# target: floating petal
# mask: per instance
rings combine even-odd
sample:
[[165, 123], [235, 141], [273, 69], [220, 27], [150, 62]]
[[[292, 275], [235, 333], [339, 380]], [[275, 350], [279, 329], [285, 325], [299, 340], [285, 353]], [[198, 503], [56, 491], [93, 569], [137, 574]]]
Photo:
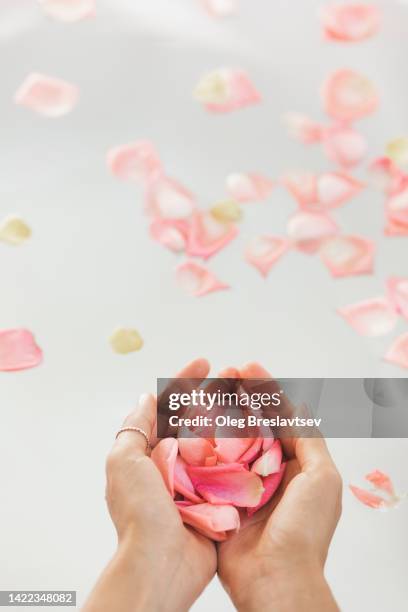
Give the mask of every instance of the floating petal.
[[374, 487], [387, 493], [391, 496], [395, 495], [394, 487], [390, 478], [388, 475], [378, 470], [375, 470], [364, 477], [374, 486]]
[[140, 141], [132, 143], [118, 146], [108, 151], [107, 158], [107, 163], [112, 174], [123, 180], [135, 182], [141, 182], [145, 184], [154, 179], [162, 173], [162, 164], [157, 152], [153, 144], [147, 141]]
[[207, 259], [214, 255], [226, 246], [235, 238], [238, 232], [236, 225], [229, 223], [222, 223], [218, 221], [212, 216], [210, 212], [196, 212], [192, 217], [190, 222], [188, 240], [186, 251], [189, 256], [195, 256]]
[[317, 198], [320, 205], [325, 209], [336, 208], [355, 196], [362, 188], [362, 184], [352, 177], [346, 174], [337, 172], [330, 172], [319, 175], [317, 182]]
[[226, 17], [235, 14], [237, 10], [237, 0], [201, 0], [204, 7], [211, 16], [218, 17]]
[[361, 335], [374, 337], [384, 335], [390, 332], [395, 326], [397, 322], [397, 315], [393, 307], [387, 299], [383, 298], [378, 298], [365, 301], [339, 309], [338, 312], [355, 331]]
[[185, 219], [190, 217], [196, 206], [195, 198], [192, 193], [175, 180], [161, 175], [157, 180], [151, 181], [148, 185], [146, 196], [146, 204], [147, 212], [155, 217], [170, 219]]
[[189, 295], [197, 297], [203, 296], [209, 293], [221, 290], [228, 289], [228, 285], [218, 280], [212, 273], [202, 266], [193, 262], [185, 262], [176, 269], [177, 279], [179, 283]]
[[394, 306], [397, 312], [407, 319], [408, 319], [408, 278], [394, 277], [390, 277], [387, 282], [388, 294], [390, 300]]
[[11, 329], [9, 330], [0, 330], [0, 371], [16, 371], [28, 369], [38, 366], [42, 362], [43, 356], [41, 349], [36, 343], [33, 335], [30, 331], [23, 329]]
[[368, 149], [366, 140], [362, 135], [352, 128], [347, 126], [335, 126], [325, 131], [324, 148], [328, 157], [337, 164], [345, 168], [351, 168], [361, 163], [366, 155]]
[[290, 137], [305, 144], [311, 144], [322, 141], [324, 131], [322, 126], [308, 117], [302, 114], [293, 112], [289, 112], [284, 115], [283, 119], [288, 131]]
[[294, 214], [289, 220], [287, 228], [288, 235], [298, 249], [311, 254], [317, 252], [324, 241], [339, 232], [336, 223], [327, 215], [322, 213], [303, 211], [303, 210]]
[[233, 173], [228, 176], [226, 180], [226, 187], [228, 192], [233, 199], [240, 203], [242, 203], [267, 200], [273, 188], [274, 184], [271, 180], [261, 175], [253, 173]]
[[285, 186], [301, 207], [307, 207], [317, 203], [318, 194], [317, 193], [317, 177], [313, 174], [306, 172], [292, 172], [285, 175], [281, 178], [281, 183]]
[[258, 505], [252, 508], [247, 509], [248, 516], [252, 516], [256, 512], [262, 507], [269, 502], [277, 490], [281, 482], [285, 472], [286, 464], [282, 463], [278, 472], [272, 474], [262, 479], [263, 485], [265, 490]]
[[228, 531], [238, 531], [240, 524], [240, 520], [238, 510], [230, 505], [215, 505], [207, 503], [192, 505], [185, 505], [181, 503], [176, 503], [178, 508], [183, 522], [193, 527], [198, 531], [207, 537], [215, 541], [226, 541]]
[[321, 249], [320, 253], [323, 263], [326, 265], [333, 277], [340, 277], [369, 274], [373, 273], [374, 267], [374, 261], [375, 245], [373, 241], [357, 236], [336, 236], [325, 241]]
[[212, 216], [219, 222], [224, 223], [237, 222], [242, 219], [242, 212], [237, 202], [231, 200], [227, 200], [216, 204], [212, 207], [210, 211]]
[[346, 5], [338, 4], [330, 4], [322, 9], [321, 18], [326, 38], [333, 41], [350, 42], [360, 41], [368, 38], [374, 35], [378, 31], [380, 23], [380, 15], [377, 7], [370, 4], [350, 4]]
[[387, 145], [386, 152], [387, 157], [400, 166], [408, 166], [408, 137], [402, 137], [391, 142]]
[[386, 501], [381, 497], [370, 492], [355, 486], [349, 485], [350, 490], [359, 501], [365, 505], [375, 509], [386, 508]]
[[351, 70], [345, 69], [336, 72], [331, 75], [324, 85], [322, 91], [322, 95], [325, 109], [328, 115], [340, 121], [354, 121], [371, 114], [377, 110], [379, 102], [375, 88], [367, 78]]
[[390, 196], [386, 204], [386, 212], [387, 216], [390, 221], [403, 226], [408, 225], [408, 180], [404, 180], [399, 190]]
[[178, 441], [174, 438], [166, 438], [159, 441], [157, 445], [152, 449], [151, 458], [160, 472], [163, 478], [165, 484], [172, 497], [174, 497], [174, 479], [178, 448]]
[[122, 354], [127, 354], [141, 350], [143, 346], [143, 340], [138, 331], [134, 329], [124, 328], [117, 328], [110, 338], [110, 343], [115, 353]]
[[212, 467], [197, 467], [189, 466], [187, 470], [190, 477], [197, 492], [210, 503], [215, 504], [232, 504], [239, 507], [254, 507], [258, 505], [261, 499], [264, 490], [261, 479], [257, 474], [250, 472], [240, 463], [230, 463], [232, 464], [219, 465]]
[[368, 169], [372, 186], [390, 195], [398, 192], [403, 185], [404, 180], [404, 176], [400, 169], [396, 165], [393, 161], [386, 157], [382, 158], [378, 158], [372, 162]]
[[290, 245], [288, 241], [282, 238], [271, 236], [259, 236], [252, 241], [246, 249], [245, 254], [245, 258], [248, 263], [256, 267], [265, 278], [271, 269], [281, 256], [289, 249]]
[[21, 219], [17, 217], [10, 216], [3, 221], [0, 226], [0, 240], [12, 245], [19, 245], [28, 240], [31, 236], [31, 230], [29, 226]]
[[398, 366], [408, 369], [408, 333], [405, 334], [397, 338], [393, 343], [387, 352], [385, 356], [385, 360]]
[[38, 0], [41, 7], [45, 14], [61, 22], [71, 23], [95, 16], [96, 12], [96, 0]]
[[79, 97], [79, 90], [77, 86], [62, 80], [37, 73], [32, 73], [24, 81], [15, 94], [15, 103], [19, 105], [24, 106], [44, 116], [53, 118], [60, 117], [69, 113], [77, 104]]
[[229, 69], [225, 68], [214, 71], [203, 76], [194, 91], [194, 97], [204, 105], [209, 112], [227, 112], [235, 110], [260, 102], [260, 96], [252, 83], [246, 73], [240, 70]]
[[152, 238], [172, 251], [178, 253], [184, 250], [187, 242], [189, 227], [188, 222], [182, 219], [178, 220], [164, 219], [155, 219], [150, 226], [150, 234]]

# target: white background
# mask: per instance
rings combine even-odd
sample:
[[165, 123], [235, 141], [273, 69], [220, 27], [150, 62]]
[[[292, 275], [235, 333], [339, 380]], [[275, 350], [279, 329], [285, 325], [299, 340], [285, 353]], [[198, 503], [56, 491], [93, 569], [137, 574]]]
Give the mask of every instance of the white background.
[[[28, 372], [0, 375], [1, 442], [0, 589], [76, 589], [81, 603], [114, 548], [115, 536], [104, 505], [104, 461], [116, 431], [142, 391], [154, 391], [156, 376], [171, 376], [192, 357], [207, 356], [216, 369], [257, 359], [279, 376], [404, 376], [404, 372], [380, 360], [391, 339], [408, 328], [402, 321], [390, 337], [370, 341], [355, 335], [335, 313], [336, 307], [382, 294], [387, 276], [407, 274], [407, 239], [382, 238], [383, 204], [381, 195], [368, 190], [334, 215], [344, 230], [373, 237], [379, 245], [375, 276], [334, 281], [317, 259], [292, 252], [279, 262], [266, 282], [242, 260], [247, 239], [262, 232], [283, 235], [288, 215], [296, 208], [290, 197], [277, 187], [268, 203], [247, 205], [239, 239], [210, 261], [209, 267], [233, 289], [198, 300], [184, 296], [174, 283], [176, 257], [149, 239], [140, 191], [109, 176], [104, 159], [108, 147], [144, 137], [156, 143], [169, 173], [195, 192], [204, 207], [223, 197], [224, 178], [230, 171], [255, 170], [274, 177], [291, 168], [322, 170], [330, 167], [320, 152], [289, 140], [279, 118], [287, 110], [300, 110], [323, 120], [317, 89], [330, 71], [342, 67], [356, 68], [374, 81], [382, 98], [379, 113], [361, 123], [373, 157], [382, 153], [388, 139], [408, 133], [407, 96], [408, 8], [390, 1], [381, 3], [386, 17], [380, 36], [357, 46], [332, 45], [321, 40], [316, 13], [319, 1], [241, 0], [240, 16], [221, 22], [210, 19], [194, 0], [99, 1], [97, 19], [69, 26], [45, 19], [34, 0], [3, 0], [0, 6], [0, 216], [21, 214], [33, 227], [33, 241], [18, 249], [0, 244], [1, 328], [25, 326], [33, 330], [45, 354], [44, 366]], [[342, 609], [353, 612], [407, 609], [408, 503], [385, 515], [359, 505], [345, 488], [343, 516], [328, 560], [327, 575]], [[399, 490], [408, 490], [407, 440], [340, 440], [329, 443], [345, 482], [359, 483], [365, 473], [377, 467], [391, 473]], [[262, 105], [224, 116], [208, 116], [190, 95], [201, 73], [226, 65], [246, 68], [263, 97]], [[31, 70], [77, 82], [81, 89], [81, 104], [70, 116], [49, 121], [13, 105], [13, 93]], [[107, 339], [117, 325], [137, 327], [146, 340], [142, 352], [122, 358], [111, 351]], [[214, 581], [195, 606], [195, 611], [232, 609], [230, 602]]]

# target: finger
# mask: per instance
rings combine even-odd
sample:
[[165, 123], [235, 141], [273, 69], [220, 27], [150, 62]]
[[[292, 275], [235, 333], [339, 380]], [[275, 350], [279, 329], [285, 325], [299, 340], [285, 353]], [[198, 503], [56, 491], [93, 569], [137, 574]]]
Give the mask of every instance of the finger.
[[[150, 442], [153, 436], [156, 419], [156, 398], [150, 394], [141, 394], [137, 408], [131, 413], [130, 413], [123, 423], [122, 427], [137, 427], [143, 430], [146, 434]], [[140, 432], [134, 431], [125, 431], [120, 433], [115, 441], [113, 450], [118, 449], [127, 450], [145, 455], [147, 450], [146, 439]]]
[[326, 443], [323, 437], [319, 437], [317, 438], [301, 438], [293, 439], [292, 442], [296, 458], [298, 459], [302, 471], [306, 471], [318, 469], [327, 466], [333, 467], [334, 463], [331, 456]]

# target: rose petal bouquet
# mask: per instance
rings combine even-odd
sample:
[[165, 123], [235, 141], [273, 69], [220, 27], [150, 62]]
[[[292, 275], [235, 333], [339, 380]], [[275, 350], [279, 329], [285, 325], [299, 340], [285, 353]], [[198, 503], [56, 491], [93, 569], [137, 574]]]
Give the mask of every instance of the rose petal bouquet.
[[161, 473], [167, 488], [174, 499], [183, 521], [194, 528], [200, 533], [215, 541], [223, 541], [240, 527], [240, 510], [251, 516], [267, 503], [275, 493], [283, 477], [285, 466], [283, 459], [281, 442], [277, 439], [261, 437], [251, 438], [197, 438], [162, 438], [152, 451], [152, 459]]

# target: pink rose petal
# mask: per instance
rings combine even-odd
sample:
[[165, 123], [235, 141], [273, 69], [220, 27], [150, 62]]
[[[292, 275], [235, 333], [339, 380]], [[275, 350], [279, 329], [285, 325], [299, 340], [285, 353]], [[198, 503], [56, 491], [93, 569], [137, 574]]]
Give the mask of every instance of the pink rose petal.
[[230, 243], [238, 235], [238, 229], [236, 225], [232, 223], [221, 222], [217, 220], [208, 212], [196, 212], [192, 217], [190, 222], [188, 240], [186, 250], [187, 255], [199, 257], [206, 259], [214, 255]]
[[205, 465], [206, 459], [217, 456], [214, 447], [207, 439], [201, 438], [178, 438], [179, 448], [179, 452], [181, 456], [188, 465], [199, 466]]
[[236, 202], [243, 203], [266, 200], [269, 196], [273, 188], [274, 184], [271, 180], [261, 175], [254, 173], [233, 173], [228, 176], [226, 180], [226, 187], [229, 194]]
[[387, 283], [388, 293], [389, 298], [397, 312], [403, 316], [404, 318], [408, 319], [408, 278], [394, 277], [389, 278]]
[[266, 451], [253, 463], [251, 467], [251, 471], [256, 473], [264, 477], [268, 476], [275, 473], [279, 472], [282, 461], [282, 448], [281, 444], [279, 440], [274, 440], [271, 448]]
[[293, 112], [290, 112], [285, 114], [283, 118], [290, 137], [305, 144], [313, 144], [321, 141], [324, 133], [322, 126], [308, 117], [302, 114]]
[[379, 102], [377, 94], [371, 82], [363, 76], [351, 70], [343, 69], [332, 74], [325, 83], [322, 90], [322, 95], [325, 109], [328, 115], [340, 121], [354, 121], [372, 113], [377, 110]]
[[151, 458], [162, 475], [164, 482], [172, 497], [174, 497], [174, 478], [176, 461], [178, 450], [178, 443], [176, 439], [172, 438], [166, 438], [159, 441], [157, 445], [152, 449]]
[[226, 17], [235, 14], [237, 10], [237, 0], [201, 0], [204, 7], [211, 16], [216, 17]]
[[177, 502], [176, 504], [179, 510], [183, 522], [191, 526], [204, 535], [215, 541], [225, 541], [228, 531], [238, 531], [240, 524], [239, 514], [236, 508], [230, 505], [215, 505], [207, 503], [190, 506]]
[[188, 222], [184, 220], [156, 219], [150, 224], [150, 234], [152, 238], [172, 251], [178, 253], [184, 251], [186, 246], [189, 229]]
[[408, 333], [406, 333], [396, 339], [391, 346], [387, 352], [385, 356], [385, 360], [400, 367], [408, 369]]
[[390, 196], [386, 204], [386, 213], [389, 221], [398, 225], [400, 224], [404, 227], [408, 225], [408, 180], [404, 180], [399, 190]]
[[344, 173], [336, 172], [329, 172], [319, 175], [317, 181], [317, 198], [319, 203], [325, 210], [335, 208], [340, 206], [359, 193], [362, 188], [362, 184], [352, 177]]
[[321, 18], [326, 38], [333, 41], [350, 42], [360, 41], [368, 38], [372, 36], [378, 31], [380, 23], [380, 16], [378, 8], [371, 4], [329, 4], [322, 9]]
[[33, 368], [37, 366], [42, 362], [43, 356], [42, 351], [35, 341], [33, 334], [29, 331], [25, 329], [10, 329], [8, 330], [0, 330], [0, 371], [18, 371]]
[[408, 223], [403, 223], [395, 220], [391, 217], [388, 217], [386, 226], [384, 232], [386, 236], [408, 236]]
[[356, 498], [363, 504], [375, 509], [384, 508], [386, 504], [385, 500], [381, 497], [365, 490], [352, 485], [348, 485], [350, 489]]
[[351, 127], [341, 126], [335, 126], [325, 131], [324, 144], [324, 148], [328, 158], [344, 168], [351, 168], [361, 163], [366, 155], [368, 147], [365, 138], [359, 133]]
[[270, 236], [259, 236], [250, 243], [246, 249], [245, 254], [245, 258], [247, 262], [257, 268], [264, 277], [266, 277], [271, 269], [281, 256], [289, 249], [290, 245], [287, 240], [278, 237]]
[[223, 68], [207, 74], [200, 80], [194, 92], [195, 98], [203, 104], [208, 111], [218, 113], [228, 112], [258, 103], [261, 97], [245, 72], [233, 69]]
[[255, 460], [258, 456], [261, 450], [263, 443], [263, 438], [254, 438], [251, 445], [243, 455], [239, 457], [238, 463], [248, 464]]
[[355, 331], [361, 335], [374, 337], [384, 335], [390, 332], [395, 327], [397, 320], [397, 315], [393, 307], [387, 299], [382, 298], [368, 300], [339, 309], [338, 312]]
[[146, 208], [148, 213], [155, 217], [167, 219], [185, 219], [190, 217], [196, 206], [195, 198], [188, 190], [175, 180], [161, 175], [157, 180], [151, 181], [148, 185], [146, 196]]
[[388, 475], [378, 470], [375, 470], [364, 477], [374, 486], [374, 487], [387, 493], [391, 496], [395, 495], [394, 487], [390, 478]]
[[178, 282], [185, 291], [190, 295], [197, 297], [203, 296], [209, 293], [221, 290], [228, 289], [228, 285], [218, 280], [212, 273], [202, 266], [193, 262], [185, 262], [177, 267], [176, 272]]
[[327, 215], [323, 213], [305, 211], [301, 210], [290, 217], [287, 228], [288, 237], [293, 241], [297, 249], [301, 250], [306, 253], [312, 254], [318, 251], [321, 245], [326, 239], [331, 237], [338, 232], [338, 228], [335, 222]]
[[252, 516], [256, 512], [262, 507], [268, 503], [273, 496], [277, 490], [281, 482], [285, 472], [286, 464], [282, 463], [279, 469], [279, 471], [263, 478], [262, 480], [263, 484], [265, 490], [258, 505], [252, 508], [248, 508], [247, 511], [248, 516]]
[[162, 173], [162, 164], [157, 152], [153, 144], [147, 141], [139, 141], [133, 143], [117, 146], [108, 151], [107, 158], [107, 163], [112, 174], [123, 180], [146, 184], [151, 180], [155, 178]]
[[177, 456], [175, 465], [174, 474], [174, 491], [182, 495], [192, 503], [202, 503], [203, 500], [195, 493], [193, 485], [189, 476], [188, 475], [185, 461], [179, 456]]
[[251, 438], [218, 438], [215, 440], [216, 444], [215, 449], [214, 449], [219, 461], [223, 463], [239, 462], [241, 456], [246, 453], [251, 446], [254, 440]]
[[257, 474], [248, 471], [241, 463], [230, 463], [232, 464], [220, 465], [212, 467], [197, 467], [189, 466], [187, 469], [196, 491], [209, 502], [213, 504], [232, 504], [239, 507], [253, 507], [258, 505], [260, 501], [264, 490], [261, 479]]
[[393, 161], [386, 157], [382, 158], [378, 158], [371, 163], [368, 169], [372, 186], [390, 195], [398, 192], [402, 187], [404, 180], [404, 176], [402, 172]]
[[45, 14], [61, 22], [71, 23], [95, 16], [96, 12], [96, 0], [38, 0], [41, 7]]
[[37, 73], [31, 73], [24, 81], [15, 94], [15, 103], [19, 105], [24, 106], [44, 116], [53, 118], [60, 117], [69, 113], [77, 104], [79, 97], [79, 90], [77, 86], [62, 80]]
[[374, 242], [358, 236], [336, 236], [325, 241], [320, 251], [320, 257], [334, 278], [374, 273], [374, 260], [375, 246]]
[[317, 177], [313, 174], [305, 172], [294, 172], [284, 175], [281, 179], [281, 183], [285, 186], [301, 207], [307, 207], [317, 203], [318, 194], [317, 193]]

